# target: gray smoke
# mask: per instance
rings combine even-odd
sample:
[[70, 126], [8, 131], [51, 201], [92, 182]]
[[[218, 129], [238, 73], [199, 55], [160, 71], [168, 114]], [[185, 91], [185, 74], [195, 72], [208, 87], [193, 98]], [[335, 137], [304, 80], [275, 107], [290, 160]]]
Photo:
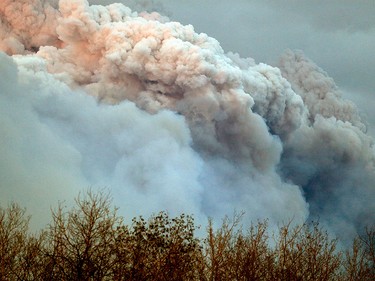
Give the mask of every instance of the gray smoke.
[[374, 223], [373, 213], [375, 208], [374, 193], [375, 174], [374, 169], [375, 160], [374, 155], [374, 140], [366, 134], [366, 128], [362, 121], [354, 104], [341, 98], [341, 94], [332, 79], [321, 69], [299, 52], [295, 53], [289, 51], [284, 54], [280, 62], [280, 68], [284, 77], [290, 82], [294, 91], [302, 97], [308, 110], [308, 120], [284, 142], [284, 151], [281, 162], [281, 172], [288, 179], [302, 187], [310, 207], [310, 218], [319, 219], [329, 227], [339, 231], [348, 241], [358, 230]]
[[[318, 67], [301, 54], [288, 51], [281, 59], [279, 68], [256, 63], [250, 58], [244, 59], [233, 53], [225, 53], [218, 42], [205, 34], [197, 34], [192, 26], [185, 26], [155, 12], [136, 12], [121, 4], [91, 6], [84, 0], [60, 0], [59, 4], [36, 0], [32, 1], [7, 1], [0, 3], [0, 49], [8, 54], [1, 54], [0, 100], [1, 112], [1, 164], [0, 193], [2, 203], [12, 200], [20, 201], [39, 219], [39, 224], [45, 222], [44, 212], [59, 199], [69, 199], [88, 186], [109, 188], [125, 216], [146, 215], [166, 209], [173, 215], [182, 212], [193, 213], [202, 225], [208, 216], [218, 219], [237, 210], [245, 210], [247, 221], [268, 218], [272, 226], [292, 219], [296, 222], [319, 218], [332, 232], [338, 234], [344, 230], [351, 237], [365, 225], [373, 222], [371, 215], [374, 211], [374, 158], [373, 141], [365, 132], [366, 128], [353, 104], [343, 99], [333, 81]], [[26, 29], [19, 12], [26, 13], [30, 19]]]

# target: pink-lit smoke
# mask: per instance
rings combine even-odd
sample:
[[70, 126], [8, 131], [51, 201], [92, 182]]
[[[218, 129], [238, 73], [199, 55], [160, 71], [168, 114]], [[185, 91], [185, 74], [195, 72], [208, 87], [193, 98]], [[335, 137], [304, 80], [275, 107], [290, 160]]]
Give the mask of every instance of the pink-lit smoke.
[[84, 187], [108, 187], [125, 216], [146, 215], [166, 209], [173, 215], [182, 212], [193, 213], [202, 224], [208, 216], [219, 218], [236, 210], [244, 210], [248, 221], [267, 217], [272, 225], [292, 219], [298, 223], [308, 218], [321, 220], [333, 233], [345, 232], [349, 238], [365, 225], [373, 223], [375, 180], [373, 140], [369, 137], [354, 104], [342, 98], [333, 80], [323, 71], [301, 53], [288, 51], [281, 57], [279, 67], [256, 63], [250, 58], [244, 59], [233, 53], [225, 53], [216, 40], [204, 34], [197, 34], [192, 26], [185, 26], [157, 13], [138, 13], [121, 4], [90, 6], [86, 0], [43, 0], [3, 0], [0, 4], [0, 51], [0, 86], [1, 157], [0, 194], [2, 203], [12, 200], [18, 201], [43, 223], [51, 205], [74, 196]]

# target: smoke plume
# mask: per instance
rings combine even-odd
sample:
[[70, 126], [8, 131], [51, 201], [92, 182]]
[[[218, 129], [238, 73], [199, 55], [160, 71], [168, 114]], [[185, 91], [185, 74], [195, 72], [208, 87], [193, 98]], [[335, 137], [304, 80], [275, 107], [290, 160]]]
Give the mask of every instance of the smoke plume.
[[45, 223], [45, 212], [59, 200], [73, 198], [83, 187], [108, 187], [124, 216], [146, 215], [166, 209], [172, 214], [193, 213], [202, 224], [207, 216], [219, 218], [236, 210], [245, 210], [247, 221], [268, 218], [275, 227], [279, 221], [318, 219], [337, 235], [344, 230], [350, 238], [366, 224], [373, 223], [375, 184], [373, 140], [369, 136], [354, 104], [343, 99], [333, 80], [321, 69], [299, 52], [287, 51], [281, 58], [279, 67], [256, 63], [250, 58], [245, 59], [234, 53], [225, 53], [218, 42], [205, 34], [197, 34], [192, 26], [185, 26], [155, 12], [135, 12], [122, 4], [90, 5], [86, 0], [34, 1], [5, 0], [0, 3], [0, 48], [4, 53], [0, 54], [1, 159], [0, 192], [1, 204], [11, 200], [19, 201], [31, 211], [39, 224]]

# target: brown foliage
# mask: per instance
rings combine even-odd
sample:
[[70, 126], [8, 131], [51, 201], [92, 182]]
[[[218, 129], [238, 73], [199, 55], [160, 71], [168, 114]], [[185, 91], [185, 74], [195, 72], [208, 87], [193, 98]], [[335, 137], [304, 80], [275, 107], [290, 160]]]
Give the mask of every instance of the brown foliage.
[[365, 234], [356, 238], [353, 242], [352, 248], [346, 251], [346, 258], [344, 262], [345, 272], [345, 280], [352, 281], [366, 281], [375, 280], [375, 227], [370, 228], [366, 228]]
[[51, 213], [53, 221], [48, 230], [47, 241], [48, 245], [45, 251], [48, 263], [45, 275], [48, 280], [110, 280], [113, 265], [115, 261], [115, 254], [112, 252], [115, 246], [117, 231], [117, 226], [121, 224], [122, 220], [116, 215], [116, 210], [111, 211], [111, 202], [107, 194], [101, 193], [95, 194], [89, 190], [85, 197], [79, 196], [76, 201], [76, 207], [67, 212], [60, 206], [57, 211]]
[[142, 217], [133, 220], [132, 228], [123, 227], [121, 233], [118, 238], [119, 264], [126, 264], [126, 267], [120, 267], [121, 273], [115, 275], [121, 278], [117, 280], [194, 280], [196, 276], [196, 269], [198, 261], [199, 247], [199, 240], [194, 237], [195, 226], [192, 217], [183, 214], [179, 217], [170, 219], [165, 212], [162, 212], [153, 217], [147, 222]]
[[252, 225], [245, 235], [241, 229], [235, 230], [238, 225], [240, 217], [236, 215], [232, 221], [225, 219], [220, 229], [214, 232], [210, 222], [206, 242], [206, 256], [208, 272], [208, 280], [339, 280], [339, 271], [341, 263], [341, 254], [335, 252], [336, 241], [329, 239], [327, 234], [321, 231], [316, 223], [312, 226], [303, 225], [292, 228], [289, 223], [281, 228], [276, 236], [275, 246], [271, 248], [267, 231], [267, 222], [259, 222], [256, 226]]
[[317, 223], [310, 225], [303, 225], [292, 228], [288, 225], [281, 228], [279, 232], [279, 239], [275, 250], [276, 260], [275, 276], [277, 280], [340, 280], [339, 276], [339, 272], [341, 261], [341, 253], [336, 253], [336, 240], [330, 240], [327, 233], [322, 231], [318, 224]]
[[171, 218], [164, 212], [154, 215], [148, 221], [141, 217], [132, 219], [132, 225], [124, 225], [123, 220], [111, 206], [111, 199], [106, 193], [89, 191], [83, 195], [78, 196], [75, 207], [68, 211], [60, 205], [58, 209], [52, 212], [52, 223], [43, 231], [37, 235], [30, 234], [28, 229], [29, 219], [25, 214], [25, 210], [13, 203], [4, 209], [0, 207], [0, 280], [156, 280], [322, 280], [375, 280], [374, 256], [375, 238], [375, 228], [368, 228], [363, 235], [354, 240], [352, 248], [344, 252], [336, 249], [336, 239], [330, 239], [327, 233], [317, 223], [309, 225], [305, 224], [292, 227], [290, 223], [283, 226], [270, 237], [267, 221], [261, 221], [244, 231], [240, 224], [243, 214], [235, 214], [232, 219], [225, 218], [219, 228], [215, 229], [212, 220], [209, 220], [206, 239], [199, 239], [194, 236], [195, 228], [193, 217], [182, 214], [178, 217]]
[[5, 209], [0, 207], [0, 280], [39, 280], [42, 275], [41, 268], [42, 270], [43, 265], [42, 242], [44, 238], [44, 234], [42, 232], [39, 236], [34, 236], [28, 233], [29, 223], [29, 217], [25, 216], [25, 210], [13, 203]]

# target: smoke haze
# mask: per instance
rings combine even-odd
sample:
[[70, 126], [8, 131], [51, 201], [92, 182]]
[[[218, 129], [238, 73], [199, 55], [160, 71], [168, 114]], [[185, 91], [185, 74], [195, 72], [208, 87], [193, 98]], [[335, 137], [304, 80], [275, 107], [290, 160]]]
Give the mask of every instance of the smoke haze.
[[163, 12], [165, 8], [155, 1], [127, 1], [123, 4], [91, 5], [85, 0], [33, 1], [6, 0], [0, 3], [0, 114], [1, 148], [0, 201], [3, 205], [10, 200], [18, 201], [33, 214], [35, 224], [41, 226], [46, 223], [50, 208], [60, 200], [70, 200], [86, 187], [108, 187], [124, 216], [148, 215], [166, 209], [173, 215], [185, 212], [194, 214], [200, 224], [204, 224], [207, 216], [219, 219], [235, 210], [245, 210], [247, 222], [268, 217], [271, 226], [292, 219], [296, 222], [317, 218], [333, 233], [349, 239], [366, 225], [373, 223], [375, 170], [373, 139], [366, 133], [367, 127], [354, 104], [344, 98], [332, 78], [300, 51], [287, 51], [281, 56], [277, 67], [255, 61], [223, 50], [218, 41], [203, 33], [197, 33], [191, 25], [182, 25], [152, 10]]

